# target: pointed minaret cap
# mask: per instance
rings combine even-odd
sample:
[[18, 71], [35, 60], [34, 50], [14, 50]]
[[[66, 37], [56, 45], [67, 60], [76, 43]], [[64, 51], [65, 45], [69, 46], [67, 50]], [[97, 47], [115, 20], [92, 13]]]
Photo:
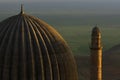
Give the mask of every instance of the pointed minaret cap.
[[23, 4], [21, 4], [21, 10], [20, 14], [24, 14]]
[[98, 27], [97, 28], [97, 24], [93, 29], [92, 31], [92, 35], [96, 35], [100, 34], [100, 31]]

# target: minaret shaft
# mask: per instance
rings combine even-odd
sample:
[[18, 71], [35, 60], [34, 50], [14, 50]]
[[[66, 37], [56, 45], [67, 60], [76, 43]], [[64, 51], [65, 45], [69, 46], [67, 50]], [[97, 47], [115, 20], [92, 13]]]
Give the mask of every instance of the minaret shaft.
[[98, 28], [96, 27], [95, 27], [92, 32], [91, 45], [91, 76], [90, 80], [102, 80], [102, 51], [101, 38], [101, 34]]

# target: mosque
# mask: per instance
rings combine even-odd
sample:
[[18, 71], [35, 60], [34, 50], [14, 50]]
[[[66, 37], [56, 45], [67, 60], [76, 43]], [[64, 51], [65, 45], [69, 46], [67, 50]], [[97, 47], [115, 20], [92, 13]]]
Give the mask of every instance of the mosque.
[[[78, 80], [78, 76], [77, 65], [73, 55], [69, 47], [66, 42], [61, 36], [53, 27], [41, 20], [33, 16], [26, 14], [23, 10], [23, 6], [21, 6], [21, 12], [18, 14], [10, 17], [0, 22], [0, 80]], [[92, 33], [91, 44], [90, 48], [91, 52], [91, 76], [90, 80], [102, 80], [102, 52], [101, 37], [100, 30], [96, 27], [94, 27]]]

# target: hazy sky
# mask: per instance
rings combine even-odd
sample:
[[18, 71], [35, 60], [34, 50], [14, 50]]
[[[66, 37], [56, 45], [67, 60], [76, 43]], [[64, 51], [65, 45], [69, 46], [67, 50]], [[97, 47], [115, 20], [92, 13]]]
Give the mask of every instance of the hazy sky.
[[68, 1], [80, 1], [78, 2], [82, 1], [83, 3], [83, 1], [94, 2], [92, 1], [99, 2], [105, 1], [112, 2], [110, 1], [116, 2], [120, 2], [120, 0], [0, 0], [0, 2], [45, 2], [56, 1], [57, 2], [66, 1], [70, 2]]
[[[29, 11], [32, 12], [39, 12], [39, 10], [41, 14], [42, 12], [45, 13], [49, 12], [50, 15], [50, 11], [52, 13], [59, 13], [59, 14], [63, 12], [64, 13], [69, 13], [73, 14], [71, 13], [80, 14], [120, 14], [120, 0], [0, 0], [0, 12], [6, 12], [4, 11], [8, 12], [8, 11], [10, 12], [19, 10], [19, 7], [21, 3], [25, 5], [26, 6], [24, 6], [27, 11], [31, 10]], [[9, 5], [5, 3], [4, 5], [4, 2], [10, 3]], [[32, 3], [37, 2], [34, 4]], [[56, 2], [58, 3], [53, 3]], [[7, 5], [9, 6], [6, 6]]]

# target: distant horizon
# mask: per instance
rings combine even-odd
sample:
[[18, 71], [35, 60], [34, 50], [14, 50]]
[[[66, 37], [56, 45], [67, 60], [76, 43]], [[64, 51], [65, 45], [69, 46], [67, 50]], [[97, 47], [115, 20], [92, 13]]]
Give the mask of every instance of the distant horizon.
[[56, 2], [58, 1], [54, 2], [28, 2], [30, 3], [26, 2], [21, 3], [23, 2], [6, 2], [0, 3], [0, 13], [7, 13], [7, 12], [11, 13], [18, 12], [20, 9], [20, 5], [23, 4], [25, 9], [25, 11], [27, 11], [32, 13], [51, 14], [69, 14], [73, 15], [71, 14], [78, 15], [118, 15], [120, 14], [120, 10], [119, 6], [120, 7], [119, 3], [106, 2], [100, 1], [102, 2], [97, 2], [97, 1], [93, 3], [91, 2], [87, 3], [89, 2], [82, 1], [84, 2], [80, 1], [76, 1], [72, 2], [72, 0], [68, 2], [66, 1]]
[[103, 2], [112, 3], [110, 2], [116, 3], [120, 2], [120, 0], [28, 0], [30, 1], [26, 0], [18, 0], [20, 1], [16, 0], [0, 0], [0, 3], [24, 3], [37, 2], [83, 2], [92, 3], [96, 2], [94, 3], [99, 2], [97, 3], [102, 2]]
[[86, 2], [120, 2], [120, 0], [33, 0], [35, 1], [31, 0], [0, 0], [0, 2], [52, 2], [50, 1], [54, 2], [52, 1], [57, 2], [66, 2], [67, 1], [68, 2], [73, 1]]

